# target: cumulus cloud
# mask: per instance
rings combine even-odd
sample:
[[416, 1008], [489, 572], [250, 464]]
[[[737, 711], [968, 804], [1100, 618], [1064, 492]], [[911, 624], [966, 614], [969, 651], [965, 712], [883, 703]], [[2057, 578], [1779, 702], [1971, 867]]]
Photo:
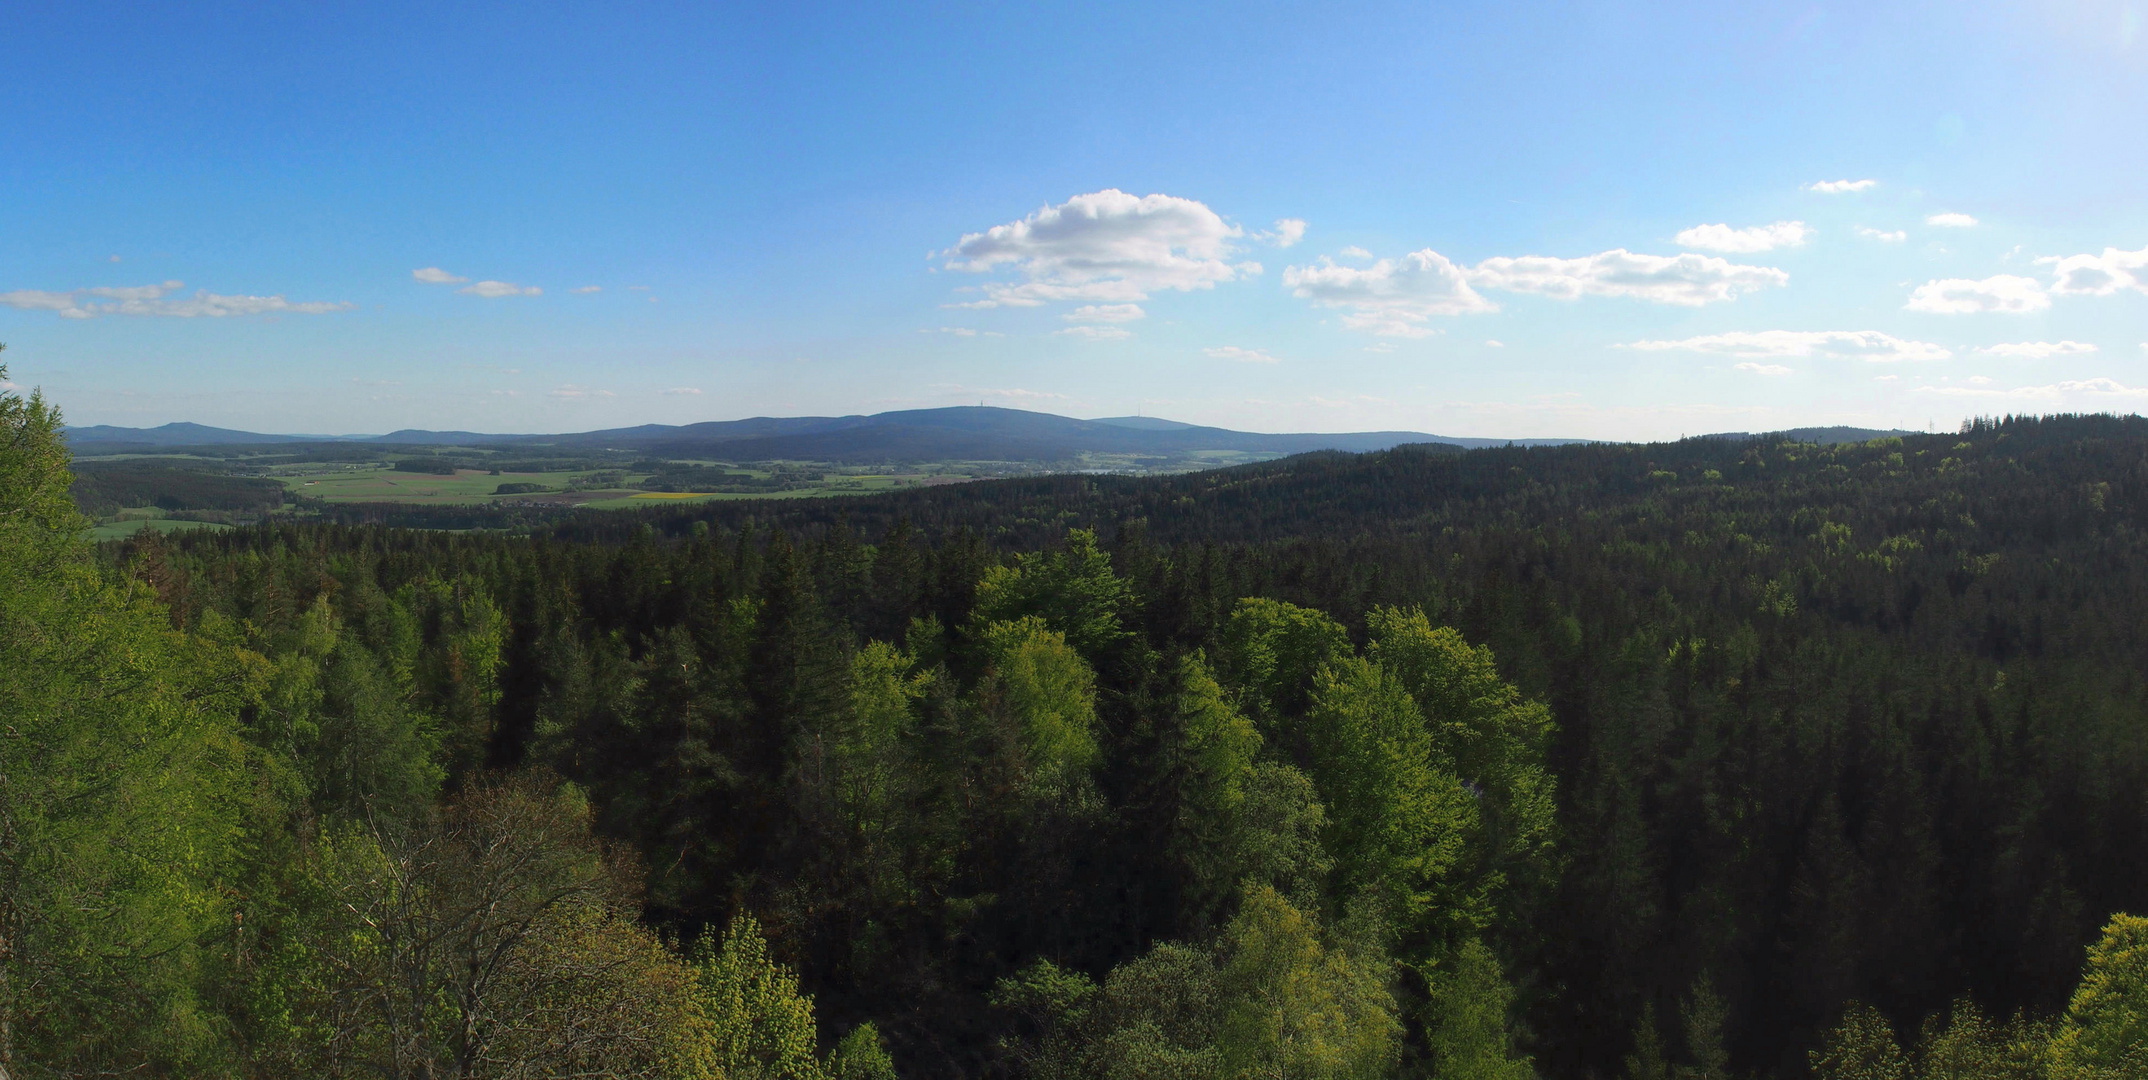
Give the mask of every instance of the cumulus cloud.
[[701, 389], [693, 387], [675, 387], [665, 389], [659, 392], [662, 396], [699, 396], [704, 393]]
[[1885, 243], [1898, 243], [1907, 240], [1907, 232], [1902, 230], [1886, 231], [1864, 226], [1858, 226], [1855, 233], [1859, 236]]
[[470, 279], [456, 275], [437, 267], [427, 267], [413, 270], [410, 275], [416, 282], [432, 284], [460, 284]]
[[1206, 289], [1258, 269], [1229, 263], [1244, 232], [1198, 201], [1157, 194], [1139, 197], [1108, 188], [1039, 209], [1023, 219], [962, 236], [954, 246], [934, 254], [950, 270], [977, 273], [1011, 272], [1021, 279], [984, 284], [985, 299], [952, 305], [959, 307], [1035, 306], [1051, 301], [1129, 302], [1143, 300], [1155, 291]]
[[457, 291], [463, 294], [473, 295], [486, 298], [498, 298], [518, 296], [535, 296], [543, 294], [541, 288], [534, 286], [522, 286], [514, 283], [490, 280], [483, 280], [471, 284]]
[[126, 287], [97, 287], [66, 291], [22, 290], [0, 293], [0, 305], [21, 310], [50, 311], [66, 319], [89, 319], [109, 315], [146, 317], [209, 318], [272, 314], [324, 314], [353, 308], [349, 302], [292, 302], [281, 296], [223, 295], [200, 290], [188, 298], [168, 295], [184, 284], [175, 280], [153, 285]]
[[2099, 255], [2082, 254], [2063, 257], [2046, 257], [2036, 260], [2038, 264], [2051, 266], [2055, 279], [2050, 291], [2060, 294], [2106, 296], [2129, 289], [2148, 293], [2148, 255], [2148, 245], [2137, 251], [2124, 251], [2108, 247]]
[[1654, 256], [1617, 249], [1581, 258], [1567, 259], [1539, 256], [1487, 258], [1469, 271], [1469, 282], [1484, 287], [1570, 299], [1586, 296], [1628, 297], [1656, 303], [1695, 307], [1715, 302], [1732, 300], [1745, 293], [1787, 283], [1788, 275], [1779, 269], [1732, 263], [1719, 257], [1694, 255]]
[[577, 294], [592, 294], [602, 292], [602, 286], [588, 285], [571, 289], [570, 292]]
[[1782, 365], [1766, 364], [1750, 361], [1745, 361], [1734, 365], [1735, 369], [1763, 376], [1781, 376], [1793, 373], [1793, 369]]
[[1805, 190], [1826, 194], [1838, 194], [1860, 192], [1875, 187], [1878, 181], [1869, 179], [1815, 182], [1805, 185]]
[[1374, 258], [1373, 253], [1362, 247], [1352, 245], [1344, 247], [1339, 253], [1340, 257], [1369, 260]]
[[1936, 344], [1902, 339], [1877, 331], [1774, 331], [1734, 332], [1675, 340], [1648, 340], [1617, 346], [1638, 351], [1689, 351], [1752, 360], [1798, 357], [1815, 357], [1873, 362], [1932, 361], [1949, 359], [1952, 352]]
[[2106, 376], [2084, 380], [2072, 380], [2037, 386], [2027, 386], [2008, 389], [1990, 389], [1968, 386], [1921, 386], [1915, 392], [1946, 396], [2030, 400], [2056, 402], [2069, 398], [2092, 401], [2148, 400], [2148, 388], [2127, 386]]
[[1978, 220], [1971, 215], [1955, 212], [1943, 212], [1931, 215], [1926, 218], [1926, 224], [1934, 226], [1952, 228], [1964, 228], [1973, 227], [1979, 224]]
[[1423, 337], [1433, 332], [1422, 324], [1433, 316], [1495, 311], [1497, 306], [1472, 290], [1464, 270], [1433, 250], [1424, 249], [1393, 260], [1381, 258], [1365, 269], [1340, 265], [1324, 257], [1313, 266], [1285, 268], [1284, 283], [1296, 296], [1323, 306], [1348, 310], [1342, 321], [1347, 328], [1369, 331], [1382, 336]]
[[1703, 224], [1679, 232], [1674, 239], [1680, 246], [1730, 253], [1747, 254], [1803, 245], [1814, 231], [1800, 221], [1779, 221], [1771, 224], [1734, 229], [1726, 224]]
[[1145, 312], [1138, 304], [1085, 305], [1061, 316], [1065, 321], [1076, 322], [1118, 323], [1145, 319]]
[[2098, 351], [2098, 347], [2093, 344], [2064, 340], [2057, 342], [2032, 342], [2004, 343], [1977, 349], [1978, 352], [1989, 355], [2036, 359], [2045, 359], [2053, 356], [2090, 354]]
[[1055, 335], [1075, 337], [1090, 340], [1112, 340], [1131, 337], [1131, 332], [1121, 327], [1113, 326], [1077, 325], [1055, 331]]
[[1204, 352], [1208, 357], [1250, 363], [1275, 364], [1280, 363], [1280, 359], [1262, 351], [1231, 346], [1205, 348]]
[[1989, 312], [2024, 314], [2048, 310], [2050, 299], [2043, 286], [2032, 278], [2010, 275], [1999, 275], [1981, 280], [1961, 279], [1941, 279], [1930, 281], [1916, 289], [1905, 306], [1907, 310], [1941, 314], [1969, 314]]

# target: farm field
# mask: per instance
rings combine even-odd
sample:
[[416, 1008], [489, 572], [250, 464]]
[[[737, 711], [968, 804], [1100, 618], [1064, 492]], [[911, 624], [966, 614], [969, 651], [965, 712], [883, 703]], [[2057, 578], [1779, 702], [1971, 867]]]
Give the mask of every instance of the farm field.
[[[453, 475], [418, 473], [375, 467], [330, 466], [278, 471], [273, 475], [295, 495], [331, 503], [385, 502], [443, 505], [507, 502], [537, 502], [605, 509], [644, 507], [657, 502], [668, 503], [767, 498], [800, 498], [885, 492], [899, 488], [968, 479], [922, 472], [893, 474], [833, 474], [790, 490], [762, 492], [652, 492], [638, 486], [652, 474], [645, 472], [613, 472], [601, 485], [561, 472], [498, 472], [474, 469], [457, 470]], [[732, 473], [742, 479], [766, 478], [767, 471], [732, 468]], [[502, 485], [532, 485], [543, 489], [499, 494]]]

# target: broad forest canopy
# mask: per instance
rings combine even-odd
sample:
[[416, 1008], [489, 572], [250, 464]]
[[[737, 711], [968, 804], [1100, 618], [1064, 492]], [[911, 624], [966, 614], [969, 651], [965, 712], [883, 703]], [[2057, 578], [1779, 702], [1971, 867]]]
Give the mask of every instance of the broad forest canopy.
[[436, 523], [466, 530], [288, 523], [90, 544], [51, 405], [0, 392], [0, 777], [0, 1065], [10, 1076], [1319, 1077], [2111, 1077], [2143, 1075], [2148, 966], [2148, 840], [2148, 530], [2148, 420], [2094, 415], [1979, 421], [1953, 433], [1823, 447], [1784, 438], [1306, 456], [1173, 477], [1031, 477], [829, 502], [753, 502]]

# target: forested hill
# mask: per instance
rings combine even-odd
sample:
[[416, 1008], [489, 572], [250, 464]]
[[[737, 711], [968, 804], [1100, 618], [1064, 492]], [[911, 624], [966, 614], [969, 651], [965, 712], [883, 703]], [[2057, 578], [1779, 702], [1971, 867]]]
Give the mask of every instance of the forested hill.
[[[2093, 417], [1983, 423], [1959, 434], [1823, 446], [1780, 439], [1311, 457], [1167, 479], [1092, 477], [986, 482], [892, 497], [568, 518], [520, 534], [285, 524], [108, 546], [99, 586], [45, 569], [77, 539], [50, 454], [26, 468], [43, 533], [0, 516], [0, 549], [21, 587], [0, 597], [15, 673], [0, 708], [101, 781], [35, 788], [18, 849], [66, 852], [9, 901], [33, 916], [10, 960], [35, 998], [10, 1009], [20, 1053], [56, 1074], [1126, 1077], [1858, 1078], [2124, 1077], [2148, 1062], [2148, 911], [2148, 421]], [[124, 826], [125, 851], [95, 845], [85, 820]], [[110, 655], [127, 677], [98, 679], [82, 657]]]

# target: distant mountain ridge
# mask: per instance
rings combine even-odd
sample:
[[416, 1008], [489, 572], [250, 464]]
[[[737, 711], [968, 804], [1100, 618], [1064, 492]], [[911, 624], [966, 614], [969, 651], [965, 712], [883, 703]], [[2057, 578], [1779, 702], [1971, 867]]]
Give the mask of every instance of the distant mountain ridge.
[[1508, 440], [1452, 437], [1409, 431], [1334, 433], [1256, 433], [1196, 425], [1152, 417], [1117, 417], [1089, 420], [984, 405], [831, 417], [765, 417], [675, 425], [649, 425], [553, 435], [484, 433], [406, 429], [383, 435], [334, 437], [261, 434], [180, 422], [143, 430], [105, 425], [66, 429], [68, 441], [79, 449], [173, 448], [343, 442], [409, 446], [532, 447], [623, 450], [680, 456], [708, 453], [753, 460], [814, 460], [847, 462], [948, 460], [1063, 461], [1085, 453], [1173, 455], [1220, 451], [1290, 454], [1322, 450], [1364, 452], [1409, 443], [1435, 443], [1466, 449], [1503, 445], [1555, 445], [1585, 441], [1574, 439]]

